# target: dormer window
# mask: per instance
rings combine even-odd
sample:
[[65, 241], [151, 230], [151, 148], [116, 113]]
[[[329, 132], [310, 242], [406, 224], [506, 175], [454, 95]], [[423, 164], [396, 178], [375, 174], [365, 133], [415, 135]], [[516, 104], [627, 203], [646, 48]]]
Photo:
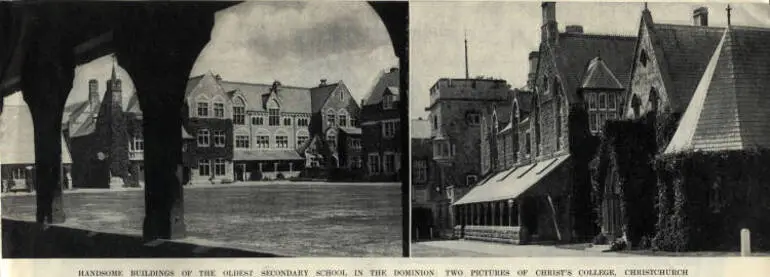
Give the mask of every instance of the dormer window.
[[383, 110], [389, 110], [393, 108], [393, 99], [392, 95], [384, 95], [382, 104], [383, 106]]
[[197, 115], [200, 117], [208, 117], [209, 113], [209, 110], [208, 103], [204, 102], [198, 102], [197, 105]]

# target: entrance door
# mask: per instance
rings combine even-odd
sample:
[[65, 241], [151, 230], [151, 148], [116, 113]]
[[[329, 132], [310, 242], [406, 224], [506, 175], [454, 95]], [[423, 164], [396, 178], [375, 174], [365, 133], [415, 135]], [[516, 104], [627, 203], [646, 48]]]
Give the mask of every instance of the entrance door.
[[235, 165], [235, 177], [236, 181], [245, 181], [246, 179], [245, 174], [246, 176], [246, 164], [240, 163]]

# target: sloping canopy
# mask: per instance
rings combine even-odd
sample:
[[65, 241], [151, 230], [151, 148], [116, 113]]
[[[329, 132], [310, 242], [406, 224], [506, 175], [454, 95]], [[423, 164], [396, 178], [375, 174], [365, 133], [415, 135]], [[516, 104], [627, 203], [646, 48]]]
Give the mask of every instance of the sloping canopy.
[[[31, 113], [26, 105], [19, 105], [17, 106], [5, 106], [0, 114], [0, 164], [35, 164], [34, 128]], [[72, 162], [69, 150], [62, 135], [61, 142], [62, 163], [67, 164], [71, 164]]]
[[570, 156], [564, 155], [539, 162], [512, 168], [498, 173], [481, 184], [475, 187], [467, 194], [452, 205], [458, 205], [485, 202], [497, 201], [509, 199], [514, 199], [526, 192], [531, 188], [539, 184], [542, 179], [548, 176], [551, 172], [564, 164]]
[[235, 150], [234, 153], [233, 160], [240, 161], [271, 161], [294, 160], [304, 160], [295, 150]]
[[711, 58], [675, 133], [663, 154], [671, 154], [688, 151], [707, 151], [740, 150], [763, 148], [770, 148], [770, 92], [770, 47], [770, 29], [732, 27], [725, 30], [722, 38]]

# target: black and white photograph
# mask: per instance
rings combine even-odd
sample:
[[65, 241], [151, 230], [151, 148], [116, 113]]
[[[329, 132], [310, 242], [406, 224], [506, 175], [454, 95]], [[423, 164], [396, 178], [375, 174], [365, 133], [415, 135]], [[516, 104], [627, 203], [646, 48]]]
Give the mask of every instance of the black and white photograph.
[[411, 220], [411, 256], [419, 257], [683, 257], [768, 256], [770, 252], [770, 176], [766, 168], [770, 161], [770, 6], [766, 3], [701, 3], [475, 2], [411, 2], [410, 7], [410, 54]]
[[400, 257], [406, 254], [408, 231], [404, 215], [408, 215], [408, 156], [400, 151], [408, 145], [407, 113], [406, 100], [408, 65], [406, 49], [408, 4], [379, 2], [280, 2], [75, 1], [0, 2], [0, 164], [2, 168], [2, 258], [271, 257]]

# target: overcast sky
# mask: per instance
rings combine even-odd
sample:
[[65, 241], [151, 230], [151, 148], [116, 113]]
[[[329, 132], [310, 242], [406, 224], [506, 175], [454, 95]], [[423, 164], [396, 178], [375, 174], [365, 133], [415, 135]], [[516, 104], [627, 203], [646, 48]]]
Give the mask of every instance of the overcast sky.
[[[380, 72], [399, 64], [385, 26], [367, 2], [246, 2], [218, 12], [209, 44], [203, 49], [190, 74], [196, 76], [211, 71], [226, 80], [271, 84], [276, 79], [286, 85], [312, 87], [318, 85], [320, 79], [327, 79], [331, 82], [343, 80], [355, 98], [359, 101], [368, 94]], [[100, 94], [104, 92], [105, 81], [109, 78], [113, 59], [107, 56], [78, 67], [68, 103], [87, 100], [88, 78], [98, 78]], [[118, 67], [118, 75], [124, 80], [124, 106], [134, 88], [125, 71]]]
[[[526, 82], [528, 53], [537, 49], [540, 39], [541, 13], [540, 2], [514, 3], [486, 2], [454, 2], [450, 5], [436, 2], [410, 2], [410, 117], [415, 118], [428, 116], [424, 109], [429, 103], [429, 89], [439, 78], [446, 77], [464, 78], [463, 35], [467, 29], [469, 52], [469, 69], [471, 77], [481, 75], [505, 79], [514, 87], [522, 87]], [[566, 25], [583, 25], [585, 33], [604, 34], [618, 34], [636, 36], [643, 3], [567, 3], [559, 2], [556, 6], [556, 19], [561, 32]], [[726, 4], [685, 3], [681, 4], [648, 3], [654, 22], [660, 23], [691, 24], [692, 9], [705, 5], [709, 10], [709, 26], [726, 26]], [[732, 4], [732, 25], [740, 25], [770, 27], [770, 6], [764, 4]]]

